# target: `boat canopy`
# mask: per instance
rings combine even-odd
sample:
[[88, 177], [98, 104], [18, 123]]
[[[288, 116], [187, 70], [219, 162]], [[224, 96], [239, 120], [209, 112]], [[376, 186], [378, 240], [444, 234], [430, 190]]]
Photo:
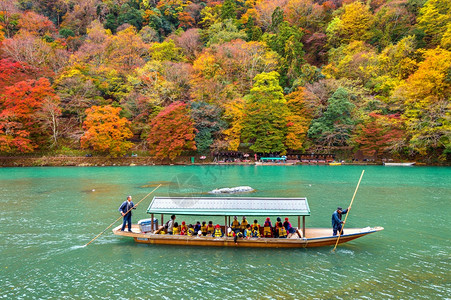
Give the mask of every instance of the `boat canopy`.
[[247, 197], [159, 197], [155, 196], [150, 204], [146, 213], [153, 214], [199, 215], [216, 216], [232, 216], [236, 215], [257, 216], [310, 216], [310, 210], [306, 198], [269, 198]]
[[286, 160], [286, 157], [261, 157], [260, 160], [264, 161], [269, 160]]

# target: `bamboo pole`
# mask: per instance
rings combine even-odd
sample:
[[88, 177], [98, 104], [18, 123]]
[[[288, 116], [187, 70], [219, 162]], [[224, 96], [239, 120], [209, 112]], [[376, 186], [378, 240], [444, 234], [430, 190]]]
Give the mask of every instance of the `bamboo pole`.
[[344, 226], [345, 226], [347, 218], [349, 214], [349, 211], [351, 208], [356, 195], [358, 189], [361, 181], [364, 174], [365, 170], [362, 170], [362, 172], [356, 188], [352, 198], [351, 202], [349, 206], [348, 211], [345, 217], [345, 219], [342, 226], [340, 231], [334, 248], [333, 251], [336, 249], [340, 238], [343, 231]]
[[[84, 245], [84, 247], [87, 246], [99, 237], [107, 230], [113, 226], [118, 220], [122, 218], [122, 216], [121, 216], [112, 223], [104, 230], [91, 240], [91, 241]], [[145, 199], [151, 194], [158, 189], [161, 185], [160, 183], [156, 188], [149, 193], [143, 198], [133, 207], [128, 210], [125, 214], [126, 214], [132, 210], [132, 209], [137, 207], [141, 201], [142, 202]]]

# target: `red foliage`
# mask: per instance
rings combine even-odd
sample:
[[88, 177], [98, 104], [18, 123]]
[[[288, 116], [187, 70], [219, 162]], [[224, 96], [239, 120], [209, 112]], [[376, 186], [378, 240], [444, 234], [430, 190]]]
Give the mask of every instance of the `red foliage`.
[[354, 139], [360, 146], [360, 148], [364, 153], [375, 156], [379, 153], [396, 149], [396, 145], [402, 141], [404, 136], [404, 131], [402, 128], [402, 122], [400, 119], [399, 115], [380, 115], [376, 113], [370, 113], [371, 120], [360, 126], [361, 133]]
[[42, 76], [39, 71], [31, 67], [23, 62], [17, 62], [10, 59], [0, 59], [0, 91], [1, 91], [8, 86], [14, 85], [15, 83], [28, 80], [35, 79]]
[[186, 103], [176, 102], [163, 109], [151, 122], [151, 130], [148, 137], [149, 147], [150, 152], [155, 158], [160, 159], [168, 158], [172, 161], [184, 151], [192, 150], [196, 150], [194, 139], [196, 130], [194, 126], [194, 122], [190, 116], [189, 110]]
[[57, 98], [49, 82], [45, 77], [38, 80], [30, 80], [18, 82], [11, 86], [6, 87], [0, 97], [0, 151], [5, 152], [31, 152], [38, 147], [38, 143], [43, 134], [41, 126], [39, 126], [39, 112], [45, 100]]

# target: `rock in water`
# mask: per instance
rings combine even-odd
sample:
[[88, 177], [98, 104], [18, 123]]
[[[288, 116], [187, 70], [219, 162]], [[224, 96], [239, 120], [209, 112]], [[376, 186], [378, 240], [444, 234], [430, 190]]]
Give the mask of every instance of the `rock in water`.
[[225, 188], [215, 189], [207, 193], [214, 194], [220, 194], [227, 193], [225, 194], [240, 193], [244, 193], [256, 191], [254, 189], [249, 186], [238, 186], [240, 187]]

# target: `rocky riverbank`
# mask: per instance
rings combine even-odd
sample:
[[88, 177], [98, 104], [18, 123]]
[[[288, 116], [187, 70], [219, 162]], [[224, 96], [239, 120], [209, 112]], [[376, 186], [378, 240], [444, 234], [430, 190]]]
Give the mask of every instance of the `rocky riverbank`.
[[[0, 157], [0, 167], [28, 167], [51, 166], [76, 166], [80, 167], [93, 166], [129, 166], [164, 165], [192, 165], [191, 157], [187, 156], [177, 158], [174, 162], [155, 160], [154, 158], [146, 156], [136, 157], [124, 157], [114, 158], [98, 156], [89, 157], [79, 156], [53, 156], [31, 157], [18, 157]], [[375, 162], [356, 161], [352, 162], [346, 162], [345, 165], [379, 165], [383, 162]], [[432, 163], [426, 163], [417, 161], [416, 166], [434, 165], [449, 166], [449, 162], [443, 162], [442, 164]], [[207, 159], [200, 160], [196, 158], [194, 164], [217, 164]], [[236, 162], [224, 163], [219, 164], [232, 165], [240, 164], [245, 165], [254, 164], [254, 161], [244, 162], [238, 163]]]
[[44, 157], [0, 157], [0, 166], [5, 167], [22, 167], [45, 166], [122, 166], [145, 165], [155, 165], [155, 160], [150, 157], [123, 157], [119, 158], [97, 157], [72, 157], [68, 156], [48, 157], [42, 156]]

